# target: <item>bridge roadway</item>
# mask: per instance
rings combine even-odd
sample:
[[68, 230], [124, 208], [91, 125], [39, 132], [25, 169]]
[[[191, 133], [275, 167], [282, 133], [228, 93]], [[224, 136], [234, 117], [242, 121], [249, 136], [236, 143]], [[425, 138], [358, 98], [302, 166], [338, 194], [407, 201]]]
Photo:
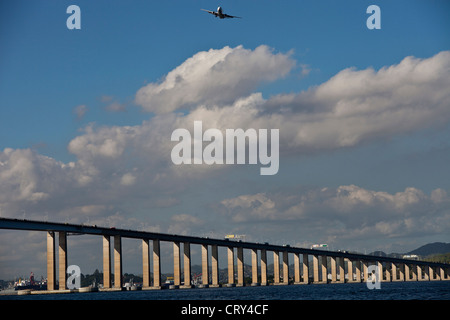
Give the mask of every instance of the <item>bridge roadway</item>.
[[[56, 283], [55, 248], [55, 233], [59, 232], [59, 282], [64, 284], [60, 290], [66, 288], [64, 280], [68, 278], [65, 272], [67, 264], [67, 235], [74, 234], [86, 234], [103, 236], [104, 288], [111, 287], [110, 273], [111, 268], [110, 245], [110, 237], [114, 237], [114, 255], [115, 287], [122, 287], [122, 280], [117, 274], [122, 275], [122, 261], [121, 238], [141, 239], [143, 243], [143, 257], [144, 287], [150, 287], [150, 271], [149, 240], [153, 240], [153, 259], [154, 275], [153, 288], [161, 288], [159, 241], [171, 242], [174, 244], [174, 267], [175, 285], [179, 286], [181, 278], [180, 242], [184, 244], [184, 277], [190, 284], [190, 244], [202, 245], [202, 257], [203, 273], [208, 274], [209, 267], [208, 246], [212, 247], [212, 285], [218, 286], [218, 264], [217, 247], [228, 247], [229, 286], [234, 286], [234, 247], [237, 251], [238, 285], [243, 285], [243, 249], [252, 250], [252, 279], [254, 285], [267, 284], [267, 251], [272, 251], [274, 255], [274, 284], [287, 284], [289, 276], [288, 269], [288, 254], [294, 254], [295, 270], [295, 283], [310, 284], [310, 276], [308, 260], [309, 255], [313, 257], [312, 283], [328, 283], [327, 260], [331, 261], [332, 282], [358, 282], [367, 280], [367, 270], [369, 261], [376, 264], [382, 281], [441, 280], [450, 280], [450, 264], [376, 256], [338, 251], [328, 251], [271, 244], [208, 238], [132, 230], [101, 227], [94, 225], [74, 224], [4, 218], [0, 218], [0, 229], [39, 231], [47, 231], [47, 273], [49, 290], [53, 289]], [[258, 274], [257, 251], [260, 251], [260, 269], [261, 283], [258, 283]], [[283, 253], [283, 277], [279, 269], [279, 252]], [[208, 286], [211, 282], [208, 277], [203, 277], [203, 286]], [[300, 268], [300, 255], [303, 255], [302, 268]], [[383, 263], [386, 270], [383, 274]], [[347, 261], [347, 269], [343, 262]], [[361, 280], [361, 272], [365, 278]], [[318, 264], [321, 256], [321, 265]], [[282, 283], [279, 278], [284, 278]]]

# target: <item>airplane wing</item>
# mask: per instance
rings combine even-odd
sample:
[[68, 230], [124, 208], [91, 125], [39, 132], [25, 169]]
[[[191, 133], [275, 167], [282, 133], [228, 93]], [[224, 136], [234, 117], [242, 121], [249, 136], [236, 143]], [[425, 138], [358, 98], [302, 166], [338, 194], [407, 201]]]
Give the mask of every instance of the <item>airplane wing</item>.
[[242, 17], [227, 15], [229, 14], [224, 14], [222, 15], [226, 18], [240, 18]]
[[217, 17], [218, 15], [216, 12], [208, 10], [202, 9], [201, 10], [209, 13], [212, 14]]

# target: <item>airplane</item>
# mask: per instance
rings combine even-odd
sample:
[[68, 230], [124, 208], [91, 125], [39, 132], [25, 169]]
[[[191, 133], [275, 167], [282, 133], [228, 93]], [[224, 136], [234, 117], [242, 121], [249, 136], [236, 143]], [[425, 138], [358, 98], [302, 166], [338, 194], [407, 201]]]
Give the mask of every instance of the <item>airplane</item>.
[[223, 13], [222, 7], [218, 6], [216, 13], [215, 11], [211, 11], [203, 9], [200, 9], [214, 15], [215, 17], [219, 17], [220, 19], [229, 18], [240, 18], [242, 17], [233, 16], [226, 14]]

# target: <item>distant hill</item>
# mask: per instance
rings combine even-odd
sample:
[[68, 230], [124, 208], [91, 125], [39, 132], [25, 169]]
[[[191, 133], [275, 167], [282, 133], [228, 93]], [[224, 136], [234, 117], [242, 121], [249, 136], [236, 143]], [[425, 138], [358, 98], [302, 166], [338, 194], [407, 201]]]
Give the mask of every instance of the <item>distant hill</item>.
[[427, 256], [431, 255], [440, 254], [450, 253], [450, 243], [436, 242], [434, 243], [427, 244], [409, 252], [406, 254], [414, 254], [422, 256]]
[[384, 252], [382, 251], [375, 251], [371, 253], [369, 253], [369, 255], [381, 257], [385, 257], [389, 256]]
[[376, 251], [368, 254], [371, 255], [385, 257], [397, 258], [401, 258], [405, 255], [410, 254], [419, 255], [417, 256], [426, 257], [432, 255], [434, 255], [450, 253], [450, 243], [434, 242], [436, 243], [430, 243], [422, 246], [409, 252], [405, 253], [393, 253], [387, 254], [382, 251]]
[[394, 253], [386, 254], [385, 252], [381, 251], [377, 251], [369, 253], [369, 255], [380, 257], [398, 258], [402, 258], [404, 254]]

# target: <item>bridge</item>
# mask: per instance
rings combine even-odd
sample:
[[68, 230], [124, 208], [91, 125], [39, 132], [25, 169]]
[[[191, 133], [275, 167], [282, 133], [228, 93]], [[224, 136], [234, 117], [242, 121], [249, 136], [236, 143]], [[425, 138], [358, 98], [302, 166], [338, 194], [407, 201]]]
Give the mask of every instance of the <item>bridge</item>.
[[[142, 247], [143, 289], [162, 289], [160, 245], [161, 241], [173, 243], [173, 259], [174, 281], [173, 288], [191, 288], [191, 257], [190, 248], [192, 244], [202, 245], [202, 287], [219, 287], [218, 247], [227, 247], [228, 281], [225, 286], [244, 286], [244, 250], [251, 250], [252, 285], [268, 285], [267, 254], [272, 251], [274, 264], [273, 277], [273, 285], [320, 283], [341, 283], [364, 282], [370, 279], [369, 266], [375, 266], [379, 276], [379, 281], [417, 281], [450, 280], [450, 264], [358, 254], [341, 251], [330, 251], [261, 243], [178, 235], [84, 225], [3, 218], [0, 218], [0, 229], [42, 231], [47, 233], [47, 291], [56, 291], [57, 278], [59, 282], [58, 290], [67, 290], [67, 235], [72, 234], [85, 234], [102, 236], [103, 246], [103, 290], [119, 290], [123, 289], [122, 276], [122, 238], [142, 239]], [[289, 282], [289, 255], [293, 255], [294, 263], [293, 282]], [[114, 281], [111, 276], [112, 264], [111, 247], [113, 245]], [[56, 241], [58, 245], [58, 268], [56, 268]], [[153, 263], [153, 280], [150, 275], [151, 259]], [[235, 279], [235, 256], [236, 258], [237, 278]], [[184, 285], [182, 283], [181, 270], [183, 269]], [[331, 270], [331, 280], [327, 270]], [[182, 260], [184, 269], [180, 268]], [[312, 258], [312, 269], [309, 263]], [[282, 265], [280, 269], [280, 253]]]

